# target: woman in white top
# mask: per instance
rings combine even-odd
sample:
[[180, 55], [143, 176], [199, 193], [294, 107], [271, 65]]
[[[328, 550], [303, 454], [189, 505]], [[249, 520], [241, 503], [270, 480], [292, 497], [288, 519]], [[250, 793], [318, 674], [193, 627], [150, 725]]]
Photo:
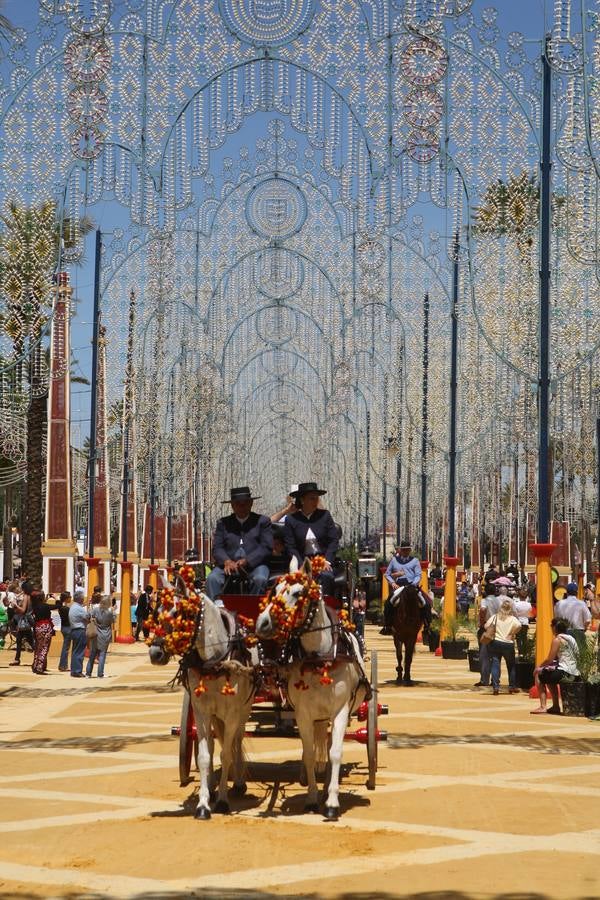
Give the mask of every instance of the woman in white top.
[[[571, 635], [567, 634], [567, 625], [563, 620], [555, 618], [551, 621], [553, 639], [547, 657], [534, 671], [535, 682], [538, 692], [540, 706], [530, 712], [534, 714], [550, 714], [561, 715], [558, 696], [558, 685], [566, 675], [579, 676], [579, 671], [577, 667], [577, 658], [578, 646], [576, 640]], [[552, 706], [547, 709], [546, 685], [550, 689], [552, 700]]]
[[512, 600], [507, 597], [502, 601], [498, 613], [490, 617], [485, 624], [485, 629], [495, 624], [495, 637], [488, 645], [491, 661], [491, 677], [494, 696], [499, 694], [500, 673], [501, 659], [505, 660], [508, 672], [509, 684], [509, 693], [519, 693], [516, 683], [515, 636], [521, 629], [521, 622], [514, 616]]

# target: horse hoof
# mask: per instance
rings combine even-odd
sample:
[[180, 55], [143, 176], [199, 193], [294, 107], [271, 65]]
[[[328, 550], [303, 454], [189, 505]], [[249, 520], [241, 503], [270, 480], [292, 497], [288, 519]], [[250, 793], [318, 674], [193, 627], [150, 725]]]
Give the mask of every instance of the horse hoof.
[[245, 782], [240, 784], [234, 784], [231, 789], [231, 794], [234, 796], [240, 797], [245, 795], [247, 791], [247, 786]]
[[202, 806], [198, 806], [195, 812], [194, 817], [196, 820], [200, 820], [205, 821], [211, 819], [211, 814], [210, 810], [206, 807]]
[[403, 679], [402, 681], [402, 685], [405, 686], [411, 687], [414, 686], [415, 682], [409, 679]]
[[229, 804], [225, 801], [221, 800], [216, 803], [215, 808], [215, 813], [228, 815], [230, 813], [230, 809]]
[[324, 809], [324, 817], [329, 821], [336, 821], [339, 817], [339, 807], [328, 806], [326, 805]]
[[402, 678], [400, 677], [398, 677], [395, 682], [397, 686], [402, 686], [404, 683]]
[[315, 803], [305, 804], [304, 811], [306, 813], [318, 813], [318, 804]]

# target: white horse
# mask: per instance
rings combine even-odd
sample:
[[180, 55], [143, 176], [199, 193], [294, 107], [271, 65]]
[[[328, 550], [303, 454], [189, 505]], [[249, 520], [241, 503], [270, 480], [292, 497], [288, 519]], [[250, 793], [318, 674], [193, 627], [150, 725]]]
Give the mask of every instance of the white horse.
[[[305, 811], [318, 812], [318, 794], [316, 771], [330, 762], [330, 777], [324, 810], [326, 819], [335, 820], [339, 817], [339, 783], [344, 737], [350, 716], [368, 696], [369, 687], [358, 642], [352, 633], [345, 631], [342, 637], [340, 625], [330, 617], [320, 591], [315, 591], [310, 560], [305, 560], [302, 571], [307, 577], [305, 583], [289, 584], [284, 580], [278, 584], [271, 599], [256, 621], [256, 634], [259, 639], [269, 639], [276, 631], [275, 618], [272, 614], [274, 604], [284, 602], [288, 611], [293, 613], [293, 623], [290, 636], [298, 638], [302, 653], [294, 657], [286, 668], [287, 692], [289, 700], [295, 710], [296, 720], [303, 747], [303, 761], [306, 772], [308, 791]], [[328, 754], [328, 733], [330, 722], [332, 727]], [[311, 586], [313, 597], [307, 596]]]
[[[198, 766], [200, 781], [198, 804], [195, 814], [195, 819], [206, 820], [211, 818], [210, 799], [213, 771], [214, 735], [221, 744], [221, 774], [215, 807], [217, 813], [229, 813], [228, 792], [228, 776], [232, 769], [234, 792], [241, 796], [246, 790], [242, 745], [245, 725], [249, 718], [255, 692], [254, 673], [252, 667], [234, 658], [241, 641], [236, 635], [232, 617], [224, 616], [206, 594], [198, 594], [198, 611], [189, 660], [184, 661], [187, 685], [191, 698], [198, 738]], [[163, 665], [169, 658], [162, 638], [155, 638], [150, 648], [151, 662]]]

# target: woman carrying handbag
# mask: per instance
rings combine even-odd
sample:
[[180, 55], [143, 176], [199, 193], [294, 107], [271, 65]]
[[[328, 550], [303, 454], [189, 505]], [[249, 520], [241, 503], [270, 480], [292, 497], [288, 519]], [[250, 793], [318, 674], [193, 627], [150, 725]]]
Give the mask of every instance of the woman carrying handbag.
[[486, 632], [493, 630], [493, 639], [487, 644], [491, 660], [491, 677], [494, 696], [499, 694], [501, 658], [505, 660], [508, 672], [509, 682], [509, 693], [519, 693], [516, 680], [515, 636], [521, 630], [521, 622], [514, 616], [512, 600], [507, 597], [502, 602], [498, 613], [487, 620], [485, 624]]
[[92, 677], [94, 662], [98, 659], [97, 677], [104, 677], [104, 667], [108, 648], [112, 638], [112, 628], [116, 615], [109, 596], [102, 596], [99, 603], [92, 605], [90, 622], [88, 628], [93, 625], [96, 634], [90, 637], [89, 657], [86, 669], [86, 677]]
[[34, 648], [34, 635], [33, 631], [34, 623], [32, 615], [32, 604], [31, 600], [32, 586], [30, 582], [24, 582], [22, 586], [22, 592], [20, 597], [18, 597], [14, 605], [14, 618], [16, 622], [16, 647], [15, 660], [8, 665], [13, 666], [19, 666], [23, 647], [23, 642], [26, 641]]

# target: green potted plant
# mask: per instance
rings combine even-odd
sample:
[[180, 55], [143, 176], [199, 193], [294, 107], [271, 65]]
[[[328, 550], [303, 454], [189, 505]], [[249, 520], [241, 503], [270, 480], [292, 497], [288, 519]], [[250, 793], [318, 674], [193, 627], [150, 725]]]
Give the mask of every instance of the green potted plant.
[[467, 653], [469, 646], [469, 640], [464, 638], [459, 638], [459, 633], [465, 626], [465, 621], [461, 617], [453, 616], [446, 616], [443, 620], [443, 626], [446, 638], [441, 640], [442, 656], [445, 659], [467, 659]]
[[479, 650], [479, 644], [477, 640], [478, 624], [475, 619], [471, 619], [468, 617], [459, 617], [459, 627], [463, 634], [463, 638], [467, 639], [465, 632], [469, 633], [469, 644], [474, 638], [475, 642], [475, 646], [471, 647], [467, 650], [467, 657], [470, 671], [476, 673], [480, 673], [481, 669]]
[[527, 636], [521, 646], [520, 652], [516, 659], [516, 678], [517, 686], [523, 690], [528, 690], [534, 685], [535, 649], [536, 644], [534, 636]]
[[428, 641], [429, 651], [433, 653], [439, 648], [440, 640], [441, 617], [437, 616], [434, 616], [430, 624]]
[[567, 676], [563, 678], [560, 684], [560, 689], [564, 714], [582, 717], [589, 715], [593, 699], [595, 708], [598, 702], [598, 649], [598, 636], [589, 634], [578, 645], [574, 655], [577, 668], [580, 673], [579, 677]]

